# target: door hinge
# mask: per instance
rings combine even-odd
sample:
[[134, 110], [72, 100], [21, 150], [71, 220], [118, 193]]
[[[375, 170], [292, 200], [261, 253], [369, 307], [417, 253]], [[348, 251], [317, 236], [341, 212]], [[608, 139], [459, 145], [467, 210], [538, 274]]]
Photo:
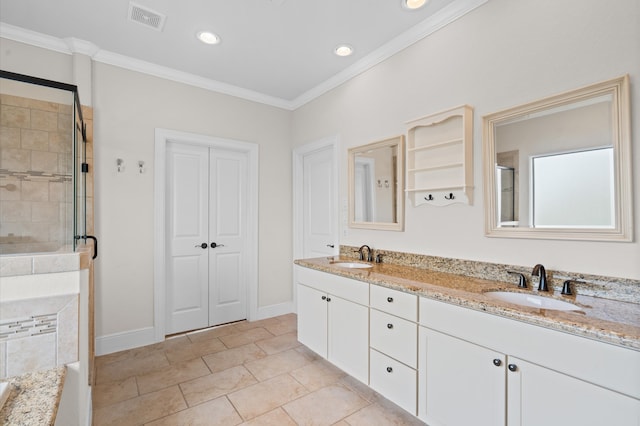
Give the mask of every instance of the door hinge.
[[84, 173], [88, 173], [89, 171], [89, 164], [87, 163], [81, 163], [81, 172]]

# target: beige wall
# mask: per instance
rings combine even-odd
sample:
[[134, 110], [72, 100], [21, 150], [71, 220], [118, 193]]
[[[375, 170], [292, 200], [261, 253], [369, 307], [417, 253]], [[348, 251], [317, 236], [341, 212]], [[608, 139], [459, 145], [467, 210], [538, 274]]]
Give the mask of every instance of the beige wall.
[[[258, 307], [264, 307], [292, 301], [291, 277], [292, 237], [291, 220], [291, 145], [290, 128], [291, 112], [99, 63], [93, 63], [91, 96], [94, 109], [96, 235], [99, 239], [100, 255], [96, 263], [96, 333], [98, 337], [153, 327], [153, 203], [154, 131], [156, 127], [257, 143], [259, 147], [259, 260]], [[2, 39], [0, 53], [2, 69], [73, 84], [73, 56]], [[116, 173], [116, 158], [124, 158], [127, 167], [125, 173]], [[146, 174], [137, 173], [137, 160], [146, 161]]]
[[[154, 133], [155, 127], [257, 143], [260, 151], [259, 226], [259, 308], [291, 301], [291, 173], [290, 112], [108, 65], [95, 62], [93, 79], [94, 129], [96, 172], [96, 232], [100, 239], [101, 253], [96, 269], [97, 291], [97, 336], [153, 326], [153, 256], [154, 236], [153, 221]], [[125, 160], [125, 172], [117, 173], [116, 158]], [[137, 169], [138, 160], [145, 161], [146, 173], [140, 174]]]
[[[481, 125], [482, 115], [541, 97], [629, 73], [632, 85], [632, 105], [640, 105], [640, 29], [635, 23], [640, 12], [637, 0], [602, 2], [598, 0], [510, 0], [492, 0], [470, 14], [303, 107], [293, 113], [102, 64], [93, 63], [93, 104], [95, 117], [96, 231], [101, 243], [96, 270], [97, 300], [97, 337], [151, 327], [153, 319], [153, 150], [155, 127], [255, 142], [260, 144], [259, 307], [291, 301], [291, 147], [337, 134], [341, 139], [342, 165], [346, 165], [347, 148], [402, 134], [407, 121], [467, 102], [475, 108], [474, 133], [475, 204], [436, 208], [428, 206], [414, 208], [407, 202], [405, 232], [350, 230], [340, 243], [356, 246], [366, 242], [376, 248], [531, 266], [540, 262], [551, 269], [640, 278], [640, 244], [500, 239], [485, 238], [483, 228]], [[1, 40], [0, 59], [4, 69], [72, 83], [72, 56]], [[127, 173], [116, 174], [116, 158], [124, 158], [129, 168]], [[347, 196], [346, 167], [342, 167], [340, 200]], [[147, 172], [141, 176], [134, 168], [139, 159], [147, 163]], [[635, 196], [635, 224], [640, 223], [639, 196]], [[637, 136], [640, 117], [634, 114], [632, 134]], [[633, 149], [634, 165], [640, 164], [640, 148]], [[640, 173], [635, 172], [635, 189], [640, 188]]]
[[[341, 244], [357, 246], [365, 243], [377, 248], [527, 266], [542, 263], [550, 269], [635, 278], [640, 278], [640, 242], [626, 243], [611, 243], [485, 238], [482, 186], [482, 116], [518, 104], [629, 73], [632, 87], [632, 126], [634, 165], [640, 165], [640, 151], [638, 147], [640, 90], [640, 28], [637, 24], [640, 8], [637, 0], [602, 2], [598, 0], [540, 0], [532, 1], [492, 0], [471, 13], [332, 91], [296, 110], [293, 117], [293, 142], [297, 145], [339, 133], [342, 144], [342, 164], [346, 164], [346, 149], [406, 132], [405, 122], [461, 104], [474, 106], [474, 206], [456, 204], [445, 207], [422, 206], [416, 209], [407, 201], [405, 232], [348, 230], [348, 237], [341, 236]], [[634, 173], [635, 202], [635, 225], [640, 223], [639, 198], [640, 174]], [[347, 196], [346, 171], [342, 170], [340, 200]]]

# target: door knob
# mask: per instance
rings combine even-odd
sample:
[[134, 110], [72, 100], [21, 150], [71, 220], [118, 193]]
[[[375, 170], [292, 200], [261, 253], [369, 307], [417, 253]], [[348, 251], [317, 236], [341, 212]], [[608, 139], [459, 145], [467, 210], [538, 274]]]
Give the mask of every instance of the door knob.
[[194, 246], [197, 247], [199, 247], [203, 249], [206, 249], [207, 247], [207, 243], [203, 243], [199, 245]]
[[332, 244], [327, 244], [326, 246], [330, 248], [334, 248], [334, 245]]
[[216, 242], [212, 242], [211, 244], [211, 248], [222, 247], [225, 245], [223, 244], [217, 244]]

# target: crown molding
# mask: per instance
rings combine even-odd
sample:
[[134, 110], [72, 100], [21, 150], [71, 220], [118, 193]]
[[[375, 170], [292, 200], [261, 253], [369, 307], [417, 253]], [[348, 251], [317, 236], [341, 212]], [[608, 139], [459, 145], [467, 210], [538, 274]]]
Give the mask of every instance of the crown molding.
[[380, 63], [461, 17], [490, 0], [459, 0], [450, 4], [420, 23], [414, 26], [361, 59], [349, 67], [320, 84], [304, 93], [292, 101], [292, 110], [296, 109], [311, 101]]
[[95, 61], [182, 83], [247, 100], [288, 110], [294, 110], [337, 87], [454, 21], [487, 2], [489, 0], [456, 0], [433, 15], [385, 44], [349, 67], [292, 100], [283, 99], [225, 83], [115, 53], [102, 49], [90, 42], [74, 38], [61, 39], [8, 24], [0, 22], [0, 37], [66, 54], [81, 54], [89, 56]]

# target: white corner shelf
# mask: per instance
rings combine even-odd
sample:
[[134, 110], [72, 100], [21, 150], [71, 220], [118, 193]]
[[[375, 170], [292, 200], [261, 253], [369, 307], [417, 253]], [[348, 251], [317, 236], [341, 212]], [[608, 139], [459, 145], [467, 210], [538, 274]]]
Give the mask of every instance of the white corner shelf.
[[406, 155], [407, 165], [406, 193], [415, 207], [424, 204], [442, 206], [454, 203], [463, 203], [471, 205], [473, 201], [473, 107], [464, 105], [408, 122], [408, 139]]

